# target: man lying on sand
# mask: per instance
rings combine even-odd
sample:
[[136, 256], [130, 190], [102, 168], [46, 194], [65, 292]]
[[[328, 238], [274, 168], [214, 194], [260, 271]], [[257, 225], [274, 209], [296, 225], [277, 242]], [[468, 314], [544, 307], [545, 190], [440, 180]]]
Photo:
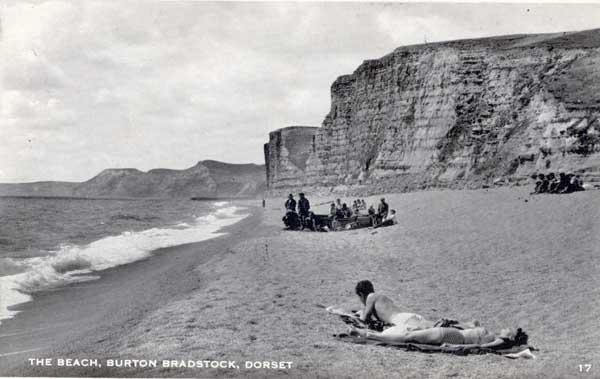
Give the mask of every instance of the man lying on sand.
[[360, 321], [367, 323], [372, 317], [386, 324], [393, 325], [393, 327], [403, 331], [419, 329], [424, 329], [433, 327], [434, 323], [417, 314], [404, 312], [394, 304], [392, 300], [386, 296], [381, 294], [375, 294], [373, 285], [368, 279], [357, 283], [355, 291], [364, 306], [363, 310], [359, 314]]
[[446, 327], [428, 320], [419, 314], [403, 312], [385, 295], [375, 294], [373, 284], [367, 280], [359, 282], [356, 286], [356, 292], [364, 306], [359, 318], [363, 322], [367, 322], [372, 317], [393, 326], [381, 332], [353, 329], [352, 333], [367, 338], [390, 343], [398, 342], [448, 346], [460, 345], [466, 348], [474, 347], [491, 348], [498, 348], [504, 346], [519, 344], [526, 336], [519, 328], [516, 332], [510, 329], [503, 329], [499, 334], [495, 334], [480, 326], [478, 321], [463, 324], [453, 323], [453, 327]]

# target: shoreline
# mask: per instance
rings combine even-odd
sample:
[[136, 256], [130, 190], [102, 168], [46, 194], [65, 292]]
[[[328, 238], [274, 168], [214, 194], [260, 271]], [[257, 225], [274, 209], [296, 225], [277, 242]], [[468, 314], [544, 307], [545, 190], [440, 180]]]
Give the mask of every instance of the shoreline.
[[100, 278], [96, 280], [74, 283], [54, 289], [37, 292], [29, 302], [16, 305], [13, 310], [21, 311], [12, 318], [3, 320], [0, 326], [0, 357], [1, 375], [26, 376], [66, 376], [63, 370], [57, 370], [53, 375], [45, 367], [40, 371], [26, 366], [25, 356], [32, 357], [75, 354], [87, 350], [98, 341], [113, 339], [115, 331], [124, 329], [138, 318], [178, 297], [183, 296], [202, 285], [202, 279], [189, 274], [195, 266], [200, 264], [238, 241], [251, 224], [257, 224], [261, 216], [259, 211], [251, 206], [243, 205], [248, 216], [232, 225], [226, 226], [215, 232], [221, 235], [202, 241], [157, 249], [144, 259], [98, 271]]

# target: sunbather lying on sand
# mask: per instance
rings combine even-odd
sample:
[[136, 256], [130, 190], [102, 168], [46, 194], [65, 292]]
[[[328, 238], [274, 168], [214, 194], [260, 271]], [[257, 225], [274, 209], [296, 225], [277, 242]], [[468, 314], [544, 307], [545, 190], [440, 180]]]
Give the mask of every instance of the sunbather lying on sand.
[[412, 343], [434, 345], [441, 345], [447, 347], [461, 346], [464, 348], [472, 348], [476, 347], [487, 348], [499, 348], [503, 346], [512, 346], [520, 344], [518, 339], [523, 339], [525, 335], [520, 329], [516, 332], [511, 329], [504, 329], [498, 334], [493, 333], [482, 327], [478, 327], [462, 330], [454, 328], [442, 327], [434, 327], [425, 330], [407, 331], [401, 331], [395, 328], [389, 328], [382, 332], [375, 332], [367, 330], [354, 329], [352, 333], [367, 338], [389, 343]]

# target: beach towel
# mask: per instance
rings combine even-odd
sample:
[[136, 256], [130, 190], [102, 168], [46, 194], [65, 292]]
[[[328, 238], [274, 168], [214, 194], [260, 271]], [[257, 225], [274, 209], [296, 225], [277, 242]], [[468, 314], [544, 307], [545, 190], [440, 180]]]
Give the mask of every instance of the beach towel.
[[350, 343], [366, 345], [372, 345], [398, 349], [409, 351], [417, 351], [425, 353], [444, 353], [464, 356], [472, 354], [493, 354], [502, 355], [508, 358], [515, 359], [519, 358], [530, 359], [535, 359], [535, 355], [531, 352], [536, 350], [534, 347], [527, 345], [514, 346], [502, 349], [497, 349], [478, 347], [472, 347], [456, 345], [454, 346], [442, 346], [411, 343], [391, 342], [383, 342], [369, 339], [348, 333], [341, 333], [332, 335], [339, 340]]
[[[471, 354], [494, 354], [501, 355], [511, 359], [534, 359], [536, 358], [532, 351], [537, 351], [534, 347], [527, 344], [526, 342], [517, 346], [500, 346], [496, 348], [491, 348], [460, 346], [444, 346], [397, 342], [384, 342], [362, 337], [355, 333], [341, 333], [332, 335], [338, 340], [349, 343], [380, 346], [408, 351], [417, 351], [425, 353], [444, 353], [464, 356]], [[357, 312], [334, 306], [327, 307], [319, 306], [324, 308], [329, 313], [339, 316], [345, 324], [361, 329], [365, 328], [376, 331], [381, 331], [388, 326], [380, 322], [375, 326], [377, 329], [370, 328], [370, 323], [365, 323], [360, 320]], [[450, 319], [443, 319], [443, 327], [452, 327], [457, 321]]]

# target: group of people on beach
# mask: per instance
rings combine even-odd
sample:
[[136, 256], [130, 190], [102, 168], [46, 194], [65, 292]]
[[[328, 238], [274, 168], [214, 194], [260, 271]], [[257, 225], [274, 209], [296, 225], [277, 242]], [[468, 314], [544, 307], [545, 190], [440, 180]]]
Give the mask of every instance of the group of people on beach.
[[432, 345], [493, 348], [500, 348], [526, 344], [528, 337], [521, 329], [514, 330], [510, 329], [504, 329], [498, 334], [490, 332], [477, 321], [462, 323], [455, 320], [443, 319], [433, 322], [418, 314], [404, 312], [387, 296], [375, 293], [373, 285], [370, 281], [364, 280], [357, 283], [355, 291], [364, 308], [354, 316], [359, 321], [368, 325], [371, 320], [375, 320], [391, 327], [380, 332], [364, 329], [353, 329], [352, 333], [367, 338], [389, 343], [414, 343]]
[[304, 193], [299, 193], [299, 201], [295, 200], [293, 194], [289, 194], [285, 204], [286, 214], [282, 220], [288, 229], [307, 229], [315, 231], [329, 231], [343, 229], [350, 229], [362, 227], [372, 227], [376, 228], [384, 226], [390, 226], [396, 224], [396, 211], [390, 208], [384, 198], [381, 198], [376, 211], [372, 204], [367, 209], [367, 204], [364, 199], [354, 199], [351, 208], [339, 198], [330, 204], [330, 209], [329, 214], [316, 214], [311, 211], [310, 204]]
[[552, 172], [546, 175], [541, 173], [532, 175], [532, 179], [536, 180], [535, 190], [531, 194], [540, 194], [544, 193], [559, 194], [565, 194], [584, 190], [583, 183], [579, 175], [561, 172], [557, 176]]
[[353, 201], [352, 207], [348, 207], [347, 203], [342, 203], [339, 198], [333, 203], [331, 203], [330, 210], [330, 216], [337, 218], [348, 218], [360, 213], [361, 210], [367, 210], [367, 206], [364, 199], [357, 199]]
[[[289, 194], [287, 199], [285, 203], [286, 214], [283, 219], [284, 224], [289, 228], [292, 229], [302, 228], [303, 229], [309, 225], [309, 221], [313, 216], [310, 210], [310, 201], [306, 198], [304, 193], [299, 193], [299, 199], [297, 203], [292, 194]], [[296, 205], [298, 208], [298, 212], [296, 212]]]
[[393, 209], [390, 210], [385, 198], [381, 198], [376, 211], [372, 204], [367, 209], [367, 205], [364, 199], [357, 199], [353, 201], [352, 209], [349, 208], [346, 203], [342, 203], [339, 198], [333, 203], [331, 203], [329, 216], [331, 220], [354, 219], [356, 222], [359, 216], [368, 216], [372, 227], [390, 226], [396, 224], [396, 211]]

